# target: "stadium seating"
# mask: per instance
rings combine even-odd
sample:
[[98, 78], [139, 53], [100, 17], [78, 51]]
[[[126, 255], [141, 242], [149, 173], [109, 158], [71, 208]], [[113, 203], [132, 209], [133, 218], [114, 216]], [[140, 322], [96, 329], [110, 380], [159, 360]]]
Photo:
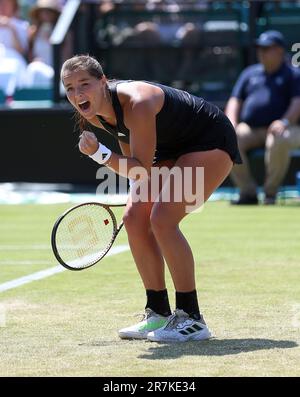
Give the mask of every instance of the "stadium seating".
[[13, 98], [16, 101], [24, 101], [28, 100], [32, 101], [37, 100], [51, 100], [53, 97], [53, 93], [52, 89], [44, 88], [23, 88], [15, 91]]
[[[262, 148], [258, 148], [260, 149], [252, 149], [249, 153], [250, 156], [253, 157], [260, 157], [264, 156], [265, 152], [266, 151]], [[293, 149], [295, 150], [291, 150], [290, 154], [292, 158], [293, 157], [300, 157], [300, 149]]]
[[[245, 38], [247, 34], [247, 16], [244, 11], [243, 2], [229, 2], [218, 1], [211, 2], [207, 8], [199, 9], [193, 9], [186, 4], [179, 12], [170, 12], [166, 10], [160, 10], [148, 11], [128, 8], [124, 4], [116, 9], [102, 16], [96, 23], [96, 42], [98, 47], [96, 54], [99, 58], [104, 60], [104, 66], [107, 74], [110, 78], [129, 79], [127, 78], [155, 81], [185, 89], [192, 93], [203, 97], [218, 104], [222, 107], [229, 96], [233, 85], [244, 65], [243, 57], [245, 51], [242, 47], [247, 45]], [[132, 40], [130, 33], [136, 24], [145, 21], [151, 21], [161, 27], [162, 34], [169, 32], [171, 38], [155, 45], [151, 41], [146, 45], [140, 42]], [[189, 22], [199, 29], [198, 40], [192, 42], [179, 40], [175, 33], [178, 28]]]
[[257, 36], [261, 33], [266, 30], [280, 30], [285, 37], [287, 42], [288, 48], [290, 48], [292, 44], [299, 41], [299, 32], [300, 10], [300, 4], [289, 2], [282, 2], [266, 2], [263, 8], [260, 16], [257, 21], [256, 28], [257, 26]]
[[6, 100], [6, 98], [5, 94], [1, 89], [0, 92], [0, 105], [4, 104]]
[[[299, 41], [300, 2], [290, 1], [273, 1], [261, 2], [254, 21], [250, 9], [252, 3], [246, 0], [199, 2], [188, 0], [179, 2], [180, 8], [176, 9], [167, 3], [165, 7], [149, 9], [144, 8], [136, 2], [128, 1], [117, 2], [109, 12], [98, 13], [98, 7], [94, 8], [91, 31], [93, 47], [86, 51], [101, 59], [108, 78], [125, 79], [129, 78], [156, 81], [186, 89], [192, 93], [203, 97], [223, 107], [239, 74], [253, 60], [253, 48], [250, 41], [250, 27], [255, 26], [254, 33], [257, 37], [262, 31], [269, 29], [278, 29], [285, 35], [289, 45]], [[147, 21], [162, 27], [161, 33], [171, 36], [169, 40], [165, 39], [159, 44], [133, 40], [130, 35], [137, 24]], [[43, 89], [21, 89], [14, 94], [14, 101], [29, 100], [52, 100], [52, 91]], [[200, 39], [192, 44], [183, 43], [175, 35], [177, 28], [187, 23], [193, 23], [200, 31]], [[27, 8], [21, 7], [23, 16], [27, 14]], [[77, 39], [83, 40], [81, 35], [76, 34]], [[88, 18], [83, 12], [81, 18]], [[93, 4], [92, 0], [86, 3]]]

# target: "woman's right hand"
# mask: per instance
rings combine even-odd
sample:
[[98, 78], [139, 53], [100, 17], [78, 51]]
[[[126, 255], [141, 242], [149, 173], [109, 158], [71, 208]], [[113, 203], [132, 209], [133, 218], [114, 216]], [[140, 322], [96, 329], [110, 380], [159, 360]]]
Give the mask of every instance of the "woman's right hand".
[[83, 131], [81, 135], [80, 134], [79, 146], [79, 150], [84, 154], [89, 156], [94, 154], [98, 150], [99, 144], [97, 138], [93, 132], [87, 131]]

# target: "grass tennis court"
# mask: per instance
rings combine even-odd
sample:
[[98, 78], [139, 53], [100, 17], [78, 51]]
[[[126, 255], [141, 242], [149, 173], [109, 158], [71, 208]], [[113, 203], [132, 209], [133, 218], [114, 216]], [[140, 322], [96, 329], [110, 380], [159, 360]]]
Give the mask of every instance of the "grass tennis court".
[[[132, 324], [139, 319], [132, 315], [143, 312], [144, 292], [129, 251], [105, 258], [100, 264], [81, 272], [67, 271], [0, 293], [0, 376], [215, 376], [300, 376], [300, 249], [299, 206], [289, 206], [232, 208], [225, 202], [209, 202], [202, 213], [190, 215], [181, 225], [191, 243], [197, 264], [196, 271], [200, 305], [208, 323], [216, 338], [209, 341], [180, 344], [160, 344], [143, 341], [121, 341], [117, 335], [117, 329]], [[4, 283], [57, 265], [50, 248], [50, 234], [53, 223], [63, 210], [72, 205], [32, 205], [0, 206], [0, 287]], [[114, 245], [126, 244], [126, 231], [122, 231]], [[174, 305], [174, 291], [168, 276], [170, 300]]]

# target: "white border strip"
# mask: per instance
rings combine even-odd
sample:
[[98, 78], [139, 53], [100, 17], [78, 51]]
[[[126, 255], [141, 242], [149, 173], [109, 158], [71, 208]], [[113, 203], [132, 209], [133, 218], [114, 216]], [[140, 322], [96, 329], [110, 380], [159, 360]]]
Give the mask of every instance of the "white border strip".
[[[39, 271], [23, 277], [0, 284], [0, 292], [6, 291], [10, 289], [16, 288], [22, 285], [48, 277], [55, 274], [63, 272], [63, 271], [68, 270], [60, 265], [52, 267], [45, 270]], [[112, 247], [110, 251], [108, 252], [107, 256], [111, 256], [129, 250], [129, 245], [119, 245], [121, 246]]]

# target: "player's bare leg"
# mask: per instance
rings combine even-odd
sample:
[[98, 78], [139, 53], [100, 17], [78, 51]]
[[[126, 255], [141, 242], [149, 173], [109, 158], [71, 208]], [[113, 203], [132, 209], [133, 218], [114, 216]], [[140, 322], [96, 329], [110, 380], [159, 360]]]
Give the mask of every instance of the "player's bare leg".
[[[145, 313], [141, 321], [131, 326], [119, 330], [119, 336], [123, 339], [145, 339], [150, 331], [163, 327], [166, 323], [170, 314], [171, 314], [165, 282], [164, 261], [161, 251], [151, 229], [150, 220], [150, 216], [153, 204], [150, 199], [148, 202], [134, 201], [131, 195], [129, 199], [124, 216], [124, 222], [127, 232], [132, 254], [146, 290], [147, 298]], [[159, 164], [169, 167], [175, 163], [169, 161]], [[150, 182], [146, 181], [147, 188], [150, 193]]]
[[[151, 223], [152, 229], [157, 240], [163, 255], [168, 265], [177, 291], [189, 291], [195, 288], [194, 271], [194, 261], [190, 246], [181, 232], [179, 228], [179, 223], [187, 214], [186, 208], [193, 204], [184, 200], [181, 202], [174, 202], [166, 203], [161, 201], [156, 203], [153, 207], [151, 215]], [[233, 165], [232, 161], [227, 153], [218, 149], [208, 151], [191, 153], [183, 155], [179, 158], [175, 165], [183, 170], [186, 167], [191, 167], [195, 170], [196, 167], [204, 167], [204, 203], [209, 197], [224, 180], [228, 175]], [[176, 180], [172, 178], [165, 183], [163, 189], [171, 189], [170, 198], [175, 189]], [[192, 187], [192, 191], [196, 191], [196, 175], [193, 171]]]
[[[123, 219], [126, 230], [131, 251], [144, 285], [146, 289], [161, 290], [165, 288], [164, 261], [161, 251], [153, 234], [150, 223], [150, 215], [152, 210], [153, 202], [133, 202], [132, 198], [130, 197], [127, 204]], [[159, 163], [157, 167], [164, 166], [171, 168], [175, 161], [165, 161]], [[150, 182], [144, 182], [149, 184], [148, 191], [150, 191]]]
[[[173, 198], [177, 179], [171, 178], [166, 181], [160, 194], [161, 200], [153, 205], [151, 216], [151, 227], [169, 268], [176, 291], [176, 309], [166, 326], [148, 333], [147, 338], [152, 341], [165, 342], [169, 341], [174, 342], [192, 340], [202, 340], [210, 338], [211, 334], [199, 310], [195, 280], [193, 255], [189, 245], [179, 228], [179, 223], [187, 214], [187, 206], [194, 204], [184, 200], [177, 202], [163, 202], [163, 193], [168, 191], [165, 197]], [[184, 176], [184, 167], [191, 167], [193, 171], [191, 180], [186, 186], [183, 182], [182, 186], [191, 188], [193, 193], [197, 191], [196, 184], [200, 182], [195, 171], [197, 167], [204, 167], [203, 203], [204, 203], [230, 173], [233, 164], [228, 154], [222, 150], [216, 149], [211, 151], [190, 153], [180, 157], [175, 165], [181, 169]], [[186, 197], [183, 193], [182, 197]]]

